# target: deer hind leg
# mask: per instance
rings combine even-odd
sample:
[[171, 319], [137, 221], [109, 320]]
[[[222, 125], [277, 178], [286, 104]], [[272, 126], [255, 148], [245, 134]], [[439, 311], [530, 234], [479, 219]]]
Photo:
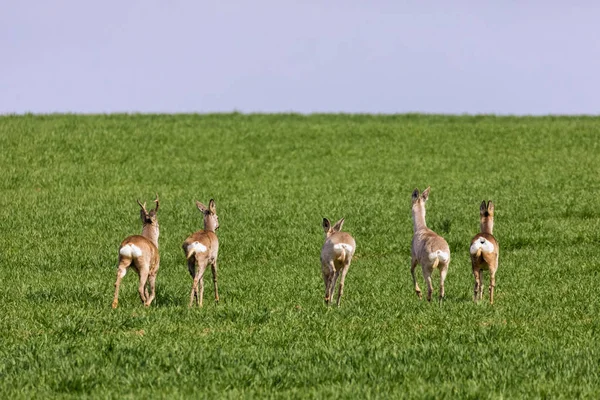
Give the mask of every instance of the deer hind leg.
[[329, 281], [328, 274], [324, 268], [325, 267], [322, 267], [322, 271], [323, 279], [325, 287], [325, 301], [327, 304], [328, 300], [327, 296], [328, 290], [328, 283]]
[[197, 268], [195, 276], [193, 282], [192, 293], [192, 297], [196, 297], [197, 304], [199, 307], [203, 307], [203, 293], [204, 287], [203, 276], [207, 266], [207, 259], [197, 260]]
[[334, 275], [334, 268], [333, 261], [328, 262], [323, 262], [322, 267], [323, 277], [325, 285], [325, 304], [329, 305], [331, 298], [331, 287]]
[[447, 275], [449, 264], [442, 264], [440, 270], [440, 292], [439, 296], [440, 302], [445, 296], [445, 280]]
[[144, 291], [145, 296], [144, 305], [149, 305], [149, 304], [148, 300], [150, 296], [149, 285], [150, 279], [150, 275], [148, 275], [147, 280]]
[[112, 306], [113, 309], [117, 308], [118, 304], [118, 299], [120, 286], [122, 279], [125, 275], [127, 271], [127, 267], [131, 264], [131, 259], [122, 259], [119, 263], [117, 270], [117, 276], [115, 284], [115, 291]]
[[474, 283], [474, 295], [473, 299], [475, 303], [479, 299], [479, 295], [481, 283], [481, 270], [478, 268], [473, 267]]
[[211, 267], [213, 278], [214, 290], [215, 298], [215, 302], [219, 302], [218, 288], [217, 281], [217, 262], [216, 258], [212, 264], [211, 263]]
[[139, 285], [138, 290], [141, 300], [144, 305], [147, 305], [146, 302], [147, 297], [148, 293], [146, 286], [146, 285], [148, 278], [149, 273], [147, 268], [144, 268], [139, 270]]
[[432, 281], [432, 277], [431, 276], [432, 272], [430, 269], [423, 267], [422, 270], [425, 281], [427, 285], [427, 301], [431, 301], [433, 289]]
[[341, 271], [340, 270], [336, 270], [330, 277], [329, 296], [330, 301], [333, 301], [333, 299], [335, 288], [337, 282]]
[[151, 302], [154, 300], [155, 296], [155, 285], [156, 275], [150, 275], [148, 279], [149, 284], [150, 288], [150, 295], [146, 294], [146, 301], [145, 305], [150, 307]]
[[496, 267], [492, 268], [492, 266], [491, 265], [490, 268], [490, 286], [489, 290], [490, 296], [490, 304], [493, 304], [494, 300], [495, 279]]
[[420, 300], [421, 298], [422, 300], [422, 294], [416, 279], [415, 270], [415, 269], [418, 264], [418, 260], [415, 258], [413, 258], [411, 264], [411, 273], [415, 290], [416, 293]]
[[345, 264], [341, 273], [340, 281], [338, 290], [337, 303], [336, 303], [338, 308], [340, 305], [341, 298], [343, 295], [345, 279], [347, 273], [349, 269], [350, 264], [350, 260], [347, 260], [346, 264]]
[[[190, 257], [187, 261], [188, 265], [188, 269], [191, 276], [194, 282], [196, 275], [196, 262], [195, 257]], [[195, 290], [194, 285], [192, 285], [192, 289], [190, 294], [190, 298], [189, 307], [193, 306], [195, 298], [197, 301], [197, 293]]]

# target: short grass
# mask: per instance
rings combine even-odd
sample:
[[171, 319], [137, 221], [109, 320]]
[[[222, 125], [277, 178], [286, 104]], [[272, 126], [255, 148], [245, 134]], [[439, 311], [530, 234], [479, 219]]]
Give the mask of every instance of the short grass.
[[[127, 398], [238, 398], [242, 397], [323, 398], [439, 398], [600, 397], [599, 264], [600, 117], [499, 117], [489, 116], [249, 115], [212, 115], [0, 116], [0, 392], [2, 398], [60, 397]], [[145, 310], [137, 297], [137, 276], [130, 272], [123, 281], [119, 309], [111, 309], [118, 245], [125, 236], [141, 232], [136, 198], [151, 202], [155, 192], [160, 193], [161, 261], [155, 304]], [[452, 258], [444, 303], [417, 301], [410, 277], [411, 191], [432, 186], [426, 223], [445, 237], [451, 246]], [[206, 276], [204, 309], [187, 309], [191, 282], [180, 245], [188, 234], [201, 228], [202, 220], [192, 200], [207, 201], [214, 197], [220, 219], [220, 304], [214, 304], [210, 274]], [[472, 278], [468, 253], [469, 241], [478, 230], [478, 208], [483, 198], [496, 202], [496, 234], [501, 246], [495, 305], [472, 303]], [[323, 239], [321, 223], [323, 217], [346, 218], [345, 229], [355, 236], [358, 249], [346, 281], [346, 292], [340, 309], [324, 307], [319, 255]]]

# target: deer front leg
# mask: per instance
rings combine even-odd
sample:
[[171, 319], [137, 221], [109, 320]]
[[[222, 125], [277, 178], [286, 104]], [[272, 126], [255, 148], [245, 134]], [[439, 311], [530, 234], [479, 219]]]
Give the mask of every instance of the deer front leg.
[[112, 307], [113, 309], [117, 308], [118, 304], [118, 299], [120, 286], [122, 278], [124, 277], [127, 271], [127, 267], [124, 263], [120, 263], [117, 269], [117, 276], [115, 284], [115, 289], [114, 298], [112, 303]]
[[422, 299], [422, 296], [421, 291], [417, 282], [415, 273], [415, 269], [418, 264], [418, 260], [414, 258], [413, 257], [411, 264], [411, 273], [415, 290], [416, 293], [419, 299]]
[[215, 297], [215, 302], [219, 302], [218, 288], [217, 281], [217, 262], [216, 258], [212, 264], [211, 263], [211, 267], [213, 278], [214, 289]]

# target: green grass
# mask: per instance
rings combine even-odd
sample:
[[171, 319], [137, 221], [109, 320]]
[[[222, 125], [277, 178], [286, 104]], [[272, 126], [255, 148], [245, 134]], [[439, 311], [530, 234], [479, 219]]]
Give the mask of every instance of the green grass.
[[[0, 393], [2, 398], [60, 397], [129, 398], [153, 397], [414, 398], [600, 397], [599, 290], [599, 191], [600, 117], [499, 117], [489, 116], [213, 115], [0, 116]], [[145, 310], [137, 297], [137, 276], [130, 272], [122, 282], [119, 309], [111, 310], [118, 246], [123, 237], [142, 231], [136, 198], [151, 202], [156, 191], [160, 194], [161, 260], [155, 304]], [[452, 254], [444, 304], [417, 301], [410, 277], [411, 191], [432, 186], [426, 223], [449, 241]], [[205, 308], [187, 309], [191, 281], [180, 245], [188, 234], [201, 228], [202, 220], [192, 200], [206, 201], [215, 198], [220, 221], [219, 285], [221, 304], [214, 305], [210, 274], [205, 276]], [[346, 219], [344, 228], [357, 239], [357, 252], [349, 272], [341, 308], [325, 308], [319, 261], [322, 217]], [[495, 304], [472, 304], [472, 279], [468, 250], [470, 238], [478, 232], [478, 209], [483, 198], [496, 204], [495, 234], [501, 247]], [[434, 297], [439, 287], [438, 275], [434, 275]]]

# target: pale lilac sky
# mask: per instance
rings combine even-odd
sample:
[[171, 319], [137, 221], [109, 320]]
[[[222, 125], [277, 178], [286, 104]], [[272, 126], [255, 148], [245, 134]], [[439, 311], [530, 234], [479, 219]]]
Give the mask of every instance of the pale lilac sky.
[[40, 113], [64, 112], [85, 113], [134, 112], [343, 112], [394, 113], [401, 112], [531, 114], [598, 114], [600, 110], [600, 1], [351, 1], [238, 1], [156, 1], [6, 0], [0, 6], [0, 114], [29, 112]]

